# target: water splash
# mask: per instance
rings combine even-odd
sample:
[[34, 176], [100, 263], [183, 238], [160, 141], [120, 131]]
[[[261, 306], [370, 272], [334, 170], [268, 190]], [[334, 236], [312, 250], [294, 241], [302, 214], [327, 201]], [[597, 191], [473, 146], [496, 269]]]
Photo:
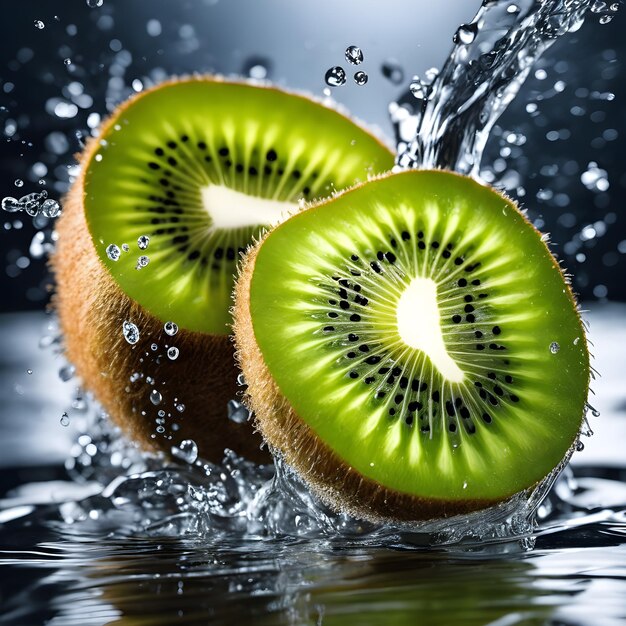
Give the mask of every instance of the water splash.
[[517, 5], [486, 1], [470, 24], [461, 25], [455, 36], [455, 45], [442, 70], [429, 86], [411, 91], [398, 102], [391, 105], [390, 112], [395, 129], [398, 148], [397, 165], [403, 168], [428, 168], [445, 167], [477, 178], [483, 152], [490, 132], [499, 117], [517, 93], [537, 59], [561, 36], [579, 29], [592, 0], [552, 0], [541, 2], [522, 0]]

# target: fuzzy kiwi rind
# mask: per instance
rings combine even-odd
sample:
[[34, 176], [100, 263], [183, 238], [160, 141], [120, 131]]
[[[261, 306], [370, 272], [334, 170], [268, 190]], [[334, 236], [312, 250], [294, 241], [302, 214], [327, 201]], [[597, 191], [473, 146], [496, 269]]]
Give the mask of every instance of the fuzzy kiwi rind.
[[[57, 283], [52, 303], [58, 315], [68, 359], [75, 365], [77, 374], [117, 424], [133, 440], [146, 449], [170, 451], [172, 445], [184, 439], [193, 439], [197, 444], [201, 457], [220, 462], [227, 447], [255, 462], [270, 461], [269, 452], [261, 447], [262, 439], [249, 424], [239, 424], [226, 419], [226, 404], [239, 393], [232, 340], [227, 329], [222, 333], [201, 332], [181, 326], [175, 337], [166, 336], [163, 327], [165, 320], [177, 321], [174, 314], [166, 319], [153, 313], [123, 291], [112, 275], [112, 266], [106, 262], [103, 251], [108, 242], [94, 241], [85, 214], [85, 182], [94, 159], [102, 147], [101, 140], [108, 137], [127, 109], [159, 89], [192, 82], [233, 85], [249, 85], [244, 81], [225, 80], [214, 76], [197, 76], [172, 80], [145, 91], [124, 103], [103, 123], [98, 136], [89, 140], [83, 152], [77, 155], [81, 173], [65, 198], [62, 214], [57, 223], [58, 244], [50, 262]], [[166, 430], [165, 435], [156, 435], [154, 416], [158, 408], [172, 415], [180, 428], [176, 431]], [[128, 320], [136, 324], [140, 331], [140, 341], [131, 347], [122, 336], [122, 324]], [[146, 365], [153, 341], [160, 346], [161, 357], [154, 364]], [[167, 342], [181, 351], [175, 362], [165, 357], [163, 347]], [[310, 101], [304, 96], [256, 84], [248, 86]], [[155, 386], [149, 387], [144, 380], [131, 383], [131, 378], [137, 371], [154, 378]], [[163, 402], [154, 408], [148, 398], [152, 387], [162, 393]], [[379, 141], [382, 158], [391, 166], [394, 155]], [[355, 124], [355, 131], [365, 136], [368, 132]], [[180, 413], [176, 406], [184, 403], [184, 412]]]
[[[239, 362], [248, 383], [246, 401], [255, 413], [258, 427], [267, 441], [298, 473], [324, 502], [336, 510], [369, 520], [418, 521], [453, 516], [486, 508], [532, 489], [561, 464], [571, 451], [580, 430], [589, 381], [589, 360], [584, 331], [569, 284], [541, 236], [510, 199], [456, 174], [439, 170], [431, 172], [410, 172], [386, 175], [344, 192], [327, 203], [321, 203], [283, 223], [269, 233], [249, 252], [241, 269], [235, 292], [235, 338]], [[394, 185], [393, 180], [402, 178], [407, 182], [414, 178], [415, 193], [420, 194], [420, 177], [441, 178], [437, 201], [446, 197], [446, 181], [453, 187], [455, 180], [465, 180], [469, 191], [476, 190], [480, 193], [491, 193], [500, 198], [502, 210], [509, 214], [504, 218], [510, 220], [534, 239], [534, 253], [539, 256], [546, 275], [558, 275], [561, 285], [557, 297], [571, 323], [570, 334], [576, 338], [571, 346], [563, 346], [566, 351], [573, 352], [578, 360], [567, 364], [570, 369], [561, 372], [562, 376], [569, 375], [577, 381], [576, 398], [570, 406], [568, 414], [559, 416], [550, 435], [555, 441], [549, 462], [533, 457], [532, 444], [528, 450], [528, 457], [516, 459], [520, 467], [543, 463], [542, 471], [513, 490], [501, 489], [499, 493], [478, 496], [440, 493], [436, 495], [413, 493], [385, 485], [360, 471], [333, 448], [332, 441], [325, 443], [316, 431], [298, 411], [282, 388], [285, 379], [277, 380], [258, 341], [258, 321], [251, 309], [251, 291], [259, 254], [273, 235], [288, 224], [293, 227], [297, 220], [304, 221], [310, 212], [337, 201], [336, 210], [346, 209], [351, 202], [354, 206], [367, 204], [360, 192], [366, 187], [371, 194], [377, 185]], [[275, 339], [282, 344], [281, 355], [290, 349], [282, 336]], [[545, 348], [547, 368], [551, 355], [547, 343]], [[358, 450], [362, 444], [356, 437], [351, 446]], [[322, 385], [314, 385], [316, 395], [322, 394]], [[488, 470], [495, 476], [498, 471], [497, 463]], [[553, 405], [570, 400], [561, 396]], [[287, 298], [283, 292], [280, 299], [274, 296], [275, 302]], [[478, 213], [482, 209], [477, 201], [475, 209]], [[303, 266], [307, 260], [301, 258], [297, 261]], [[307, 242], [299, 241], [300, 250]], [[553, 308], [548, 314], [559, 315]], [[303, 402], [300, 396], [297, 401], [302, 408]], [[315, 230], [310, 222], [307, 230]], [[333, 420], [332, 414], [322, 418]]]

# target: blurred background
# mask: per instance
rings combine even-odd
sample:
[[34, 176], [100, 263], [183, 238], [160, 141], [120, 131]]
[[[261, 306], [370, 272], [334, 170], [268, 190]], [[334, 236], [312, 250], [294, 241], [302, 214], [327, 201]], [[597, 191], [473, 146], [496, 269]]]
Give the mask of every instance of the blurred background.
[[[176, 0], [36, 0], [10, 3], [10, 18], [0, 20], [0, 196], [18, 197], [45, 188], [51, 198], [61, 200], [76, 172], [73, 155], [80, 150], [85, 137], [96, 132], [99, 123], [122, 99], [173, 74], [215, 72], [264, 78], [323, 97], [325, 71], [333, 65], [347, 66], [343, 52], [349, 44], [362, 48], [369, 83], [359, 87], [350, 78], [344, 86], [333, 89], [333, 97], [358, 117], [392, 138], [387, 105], [405, 93], [414, 74], [423, 76], [429, 67], [441, 68], [451, 48], [453, 32], [476, 13], [481, 2], [465, 0], [358, 2], [293, 3], [287, 0]], [[522, 202], [539, 228], [552, 234], [555, 250], [575, 277], [575, 288], [583, 300], [626, 300], [626, 178], [623, 155], [626, 112], [625, 84], [620, 71], [626, 55], [625, 16], [618, 11], [610, 21], [592, 12], [581, 29], [560, 39], [545, 55], [494, 130], [483, 162], [488, 180], [501, 185]], [[49, 297], [50, 279], [45, 270], [45, 252], [51, 242], [50, 224], [35, 222], [23, 213], [0, 213], [0, 311], [43, 309]]]

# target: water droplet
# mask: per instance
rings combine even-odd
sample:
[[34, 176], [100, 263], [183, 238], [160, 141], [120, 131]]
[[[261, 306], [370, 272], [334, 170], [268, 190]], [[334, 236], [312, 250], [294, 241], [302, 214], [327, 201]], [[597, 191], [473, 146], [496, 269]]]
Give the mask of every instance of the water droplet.
[[268, 58], [254, 55], [245, 60], [242, 67], [242, 74], [256, 80], [263, 80], [269, 78], [273, 67], [272, 61]]
[[142, 255], [137, 259], [137, 263], [135, 269], [139, 270], [145, 267], [149, 264], [150, 260], [148, 256]]
[[35, 19], [34, 24], [37, 29], [42, 29], [46, 26], [45, 25], [42, 20], [36, 20]]
[[129, 252], [130, 248], [128, 244], [124, 243], [123, 243], [121, 247], [124, 252]]
[[469, 24], [462, 24], [457, 30], [453, 37], [453, 41], [455, 44], [459, 44], [467, 45], [471, 44], [474, 40], [478, 31], [478, 23], [471, 23]]
[[32, 375], [33, 374], [33, 370], [31, 369], [27, 369], [26, 371], [28, 375]]
[[67, 427], [70, 423], [70, 419], [67, 412], [64, 412], [61, 417], [60, 419], [60, 423], [63, 427]]
[[595, 13], [599, 13], [605, 10], [606, 8], [606, 2], [602, 0], [596, 0], [592, 6], [591, 8], [591, 12]]
[[608, 172], [604, 169], [598, 167], [597, 163], [592, 161], [588, 163], [587, 170], [582, 173], [580, 179], [583, 184], [588, 189], [595, 192], [604, 192], [608, 190], [610, 186], [608, 178]]
[[356, 46], [349, 46], [345, 52], [345, 57], [348, 62], [353, 65], [358, 65], [362, 63], [364, 58], [362, 50]]
[[409, 86], [410, 92], [415, 98], [423, 100], [426, 96], [426, 87], [419, 78], [420, 77], [415, 76]]
[[554, 354], [558, 353], [560, 349], [560, 345], [556, 342], [552, 342], [549, 347], [550, 352], [553, 354]]
[[170, 347], [167, 351], [167, 355], [170, 360], [175, 360], [178, 358], [179, 354], [179, 349], [175, 347]]
[[72, 62], [70, 58], [65, 58], [63, 62], [65, 66], [67, 66], [71, 65]]
[[177, 324], [171, 321], [167, 321], [164, 325], [164, 330], [167, 335], [172, 336], [176, 335], [178, 331], [178, 328]]
[[44, 215], [49, 218], [53, 218], [58, 216], [60, 212], [60, 207], [59, 203], [55, 200], [51, 199], [46, 199], [41, 206], [41, 210]]
[[156, 429], [157, 433], [162, 434], [165, 432], [165, 428], [161, 425], [159, 425]]
[[22, 179], [17, 179], [14, 181], [14, 185], [19, 188], [23, 187], [24, 185], [24, 183]]
[[139, 340], [140, 334], [138, 327], [133, 323], [128, 321], [124, 321], [122, 327], [122, 331], [125, 338], [128, 343], [132, 345], [136, 344]]
[[10, 213], [19, 211], [23, 208], [19, 201], [15, 198], [11, 197], [3, 197], [1, 205], [3, 210]]
[[62, 382], [66, 382], [73, 378], [75, 374], [75, 368], [72, 364], [67, 364], [59, 369], [58, 375]]
[[603, 25], [610, 23], [613, 19], [613, 16], [611, 15], [604, 15], [599, 18], [599, 23]]
[[394, 84], [401, 84], [404, 80], [404, 71], [402, 67], [398, 62], [393, 59], [389, 59], [383, 63], [381, 67], [381, 71], [384, 77]]
[[359, 71], [354, 74], [354, 80], [356, 84], [360, 86], [365, 85], [368, 81], [368, 76], [366, 72], [362, 71]]
[[152, 343], [151, 346], [151, 350], [153, 351], [157, 351], [158, 349], [158, 345], [156, 343]]
[[326, 84], [332, 87], [336, 87], [345, 84], [346, 80], [346, 72], [342, 67], [338, 66], [334, 66], [327, 70], [325, 76], [325, 80]]
[[162, 400], [162, 396], [160, 392], [158, 390], [154, 389], [151, 392], [149, 397], [152, 404], [156, 406], [160, 404]]
[[619, 10], [620, 4], [619, 2], [614, 2], [616, 3], [612, 3], [609, 8], [611, 11], [615, 12]]
[[239, 373], [237, 377], [237, 384], [240, 386], [245, 386], [246, 384], [245, 378], [243, 374], [244, 373]]
[[576, 443], [576, 451], [580, 452], [584, 450], [584, 443], [581, 441], [579, 439]]
[[150, 237], [146, 235], [143, 235], [138, 238], [137, 243], [138, 247], [143, 250], [147, 249], [150, 241]]
[[93, 8], [101, 7], [103, 4], [104, 0], [86, 0], [86, 3], [88, 7]]
[[249, 413], [246, 407], [240, 403], [234, 400], [229, 400], [227, 407], [228, 419], [235, 423], [241, 424], [246, 422], [249, 418]]
[[118, 246], [114, 244], [111, 244], [107, 246], [106, 251], [107, 256], [110, 260], [114, 261], [118, 261], [119, 257], [120, 259], [121, 252]]
[[183, 413], [185, 410], [185, 405], [181, 403], [177, 404], [176, 405], [176, 409], [179, 413]]
[[512, 14], [518, 13], [520, 10], [520, 8], [516, 5], [514, 4], [510, 4], [507, 8], [507, 13]]
[[182, 441], [178, 446], [172, 446], [171, 451], [173, 456], [189, 464], [194, 464], [198, 457], [198, 447], [194, 440], [187, 439]]

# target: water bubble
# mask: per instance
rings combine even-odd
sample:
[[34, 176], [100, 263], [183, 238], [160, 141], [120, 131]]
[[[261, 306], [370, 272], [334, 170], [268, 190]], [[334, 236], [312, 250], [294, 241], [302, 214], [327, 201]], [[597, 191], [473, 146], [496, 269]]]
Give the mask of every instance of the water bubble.
[[149, 264], [150, 260], [148, 256], [142, 255], [137, 259], [137, 263], [135, 269], [139, 270], [145, 267]]
[[104, 0], [86, 0], [86, 2], [87, 6], [91, 8], [95, 8], [103, 6], [103, 4]]
[[46, 199], [41, 206], [41, 210], [44, 216], [49, 218], [53, 218], [58, 216], [60, 212], [60, 207], [59, 203], [55, 200], [51, 199]]
[[227, 408], [228, 419], [235, 423], [241, 424], [246, 422], [249, 418], [249, 412], [245, 406], [238, 402], [234, 400], [230, 400], [228, 403]]
[[325, 80], [326, 84], [332, 87], [336, 87], [345, 84], [346, 80], [346, 72], [342, 67], [338, 66], [334, 66], [327, 70], [325, 76]]
[[19, 201], [15, 198], [11, 197], [4, 197], [1, 204], [3, 210], [10, 213], [19, 211], [23, 208]]
[[163, 398], [161, 394], [158, 390], [154, 389], [150, 392], [150, 394], [149, 398], [151, 403], [156, 406], [160, 404], [161, 403]]
[[404, 80], [404, 71], [401, 65], [397, 61], [393, 59], [389, 59], [383, 63], [381, 67], [381, 71], [384, 77], [394, 84], [401, 84]]
[[44, 29], [45, 25], [43, 21], [39, 20], [35, 20], [34, 23], [35, 27], [38, 29]]
[[70, 423], [70, 419], [67, 412], [64, 412], [61, 417], [60, 419], [60, 423], [63, 427], [67, 427]]
[[173, 456], [189, 464], [194, 464], [198, 457], [198, 447], [194, 440], [187, 439], [182, 441], [178, 446], [172, 446], [171, 451]]
[[17, 179], [14, 181], [14, 185], [19, 188], [23, 187], [24, 185], [24, 183], [22, 179]]
[[138, 342], [140, 337], [140, 333], [138, 327], [133, 323], [128, 321], [124, 321], [122, 325], [122, 330], [124, 337], [129, 344], [133, 345]]
[[117, 261], [120, 257], [121, 253], [120, 249], [117, 245], [113, 244], [109, 244], [106, 249], [106, 253], [108, 258], [113, 261]]
[[178, 358], [179, 354], [179, 349], [175, 347], [170, 347], [167, 351], [167, 355], [170, 360], [175, 360]]
[[178, 331], [178, 328], [177, 324], [171, 321], [167, 321], [164, 325], [164, 330], [167, 335], [172, 336], [176, 335]]
[[556, 342], [552, 342], [549, 347], [550, 352], [553, 354], [554, 354], [558, 353], [560, 349], [560, 345]]
[[470, 24], [463, 24], [458, 28], [453, 37], [453, 41], [455, 44], [459, 44], [467, 45], [471, 44], [474, 40], [478, 31], [478, 23], [472, 23]]
[[356, 84], [360, 86], [365, 85], [368, 81], [368, 76], [366, 72], [362, 71], [359, 71], [354, 74], [354, 80]]
[[364, 58], [362, 50], [356, 46], [349, 46], [345, 51], [345, 57], [348, 62], [353, 65], [358, 65], [362, 63]]

